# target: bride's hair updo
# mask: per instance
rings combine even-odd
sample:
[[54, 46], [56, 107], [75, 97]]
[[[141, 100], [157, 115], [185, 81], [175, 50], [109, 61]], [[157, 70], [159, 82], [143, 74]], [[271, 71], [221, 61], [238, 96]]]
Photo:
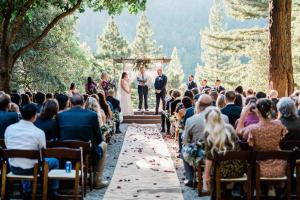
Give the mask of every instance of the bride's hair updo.
[[123, 72], [121, 78], [124, 79], [127, 74], [126, 72]]

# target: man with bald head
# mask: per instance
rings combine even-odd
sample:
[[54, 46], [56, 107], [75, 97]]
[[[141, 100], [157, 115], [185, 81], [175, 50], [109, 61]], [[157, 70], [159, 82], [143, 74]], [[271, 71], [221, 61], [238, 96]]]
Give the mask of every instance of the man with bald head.
[[[206, 139], [205, 138], [204, 130], [205, 126], [205, 109], [210, 106], [212, 105], [213, 101], [210, 95], [204, 94], [202, 94], [198, 100], [195, 107], [195, 115], [187, 119], [185, 127], [185, 130], [183, 138], [183, 144], [186, 145], [195, 144], [197, 141]], [[193, 187], [193, 183], [194, 179], [194, 171], [192, 166], [191, 166], [183, 159], [186, 177], [185, 185], [189, 187]], [[228, 118], [224, 115], [222, 115], [223, 119], [227, 124], [229, 122]]]

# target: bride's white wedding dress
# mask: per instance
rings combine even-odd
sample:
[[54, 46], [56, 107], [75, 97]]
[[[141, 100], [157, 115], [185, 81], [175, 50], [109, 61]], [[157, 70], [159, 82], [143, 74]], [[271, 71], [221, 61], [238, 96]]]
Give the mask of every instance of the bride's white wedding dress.
[[[128, 94], [125, 90], [129, 91], [130, 91], [130, 89], [129, 80], [121, 80], [119, 86], [118, 91], [118, 95], [117, 95], [120, 102], [121, 111], [124, 117], [125, 116], [129, 116], [134, 114], [133, 109], [131, 98], [131, 94]], [[123, 87], [126, 89], [124, 90], [122, 87], [122, 83], [123, 83]]]

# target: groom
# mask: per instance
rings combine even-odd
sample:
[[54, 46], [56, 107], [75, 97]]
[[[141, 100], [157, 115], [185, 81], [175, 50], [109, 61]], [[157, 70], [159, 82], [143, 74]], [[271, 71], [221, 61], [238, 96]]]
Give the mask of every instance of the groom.
[[145, 73], [145, 68], [143, 67], [142, 66], [139, 70], [140, 72], [137, 77], [138, 89], [139, 100], [139, 104], [138, 108], [140, 112], [142, 110], [143, 100], [144, 102], [144, 107], [145, 111], [148, 111], [148, 83], [149, 79], [147, 75]]

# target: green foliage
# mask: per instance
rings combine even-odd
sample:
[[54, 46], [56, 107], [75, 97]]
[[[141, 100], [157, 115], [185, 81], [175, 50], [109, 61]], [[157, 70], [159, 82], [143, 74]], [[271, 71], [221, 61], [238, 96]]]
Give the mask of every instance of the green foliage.
[[97, 40], [98, 48], [96, 53], [96, 57], [103, 67], [103, 70], [107, 71], [109, 74], [113, 74], [115, 80], [117, 80], [121, 73], [122, 69], [123, 66], [119, 64], [114, 65], [113, 60], [115, 58], [129, 57], [130, 55], [130, 50], [128, 46], [128, 42], [126, 40], [120, 33], [117, 25], [114, 19], [110, 18], [107, 23], [101, 36], [98, 37], [98, 42]]
[[138, 58], [149, 57], [156, 57], [162, 54], [162, 47], [156, 47], [156, 42], [153, 37], [154, 34], [147, 17], [146, 13], [144, 12], [141, 16], [140, 20], [137, 26], [136, 36], [132, 44], [131, 45], [132, 54], [133, 56]]
[[[85, 47], [82, 46], [75, 35], [76, 17], [67, 17], [56, 26], [42, 42], [37, 46], [29, 51], [20, 58], [15, 65], [12, 76], [13, 80], [12, 84], [14, 89], [21, 89], [46, 92], [51, 91], [65, 91], [71, 82], [76, 83], [79, 88], [83, 91], [84, 82], [89, 73], [94, 58]], [[56, 15], [57, 11], [53, 8], [49, 8], [46, 10], [39, 10], [32, 14], [34, 20], [31, 21], [27, 20], [21, 31], [17, 38], [16, 48], [29, 41], [32, 40], [41, 29], [43, 24], [50, 18]]]
[[184, 72], [183, 71], [178, 54], [176, 46], [175, 48], [174, 46], [173, 51], [171, 57], [172, 60], [171, 61], [167, 66], [165, 70], [165, 72], [168, 78], [168, 85], [167, 83], [168, 90], [174, 88], [178, 89], [182, 87], [183, 87]]

